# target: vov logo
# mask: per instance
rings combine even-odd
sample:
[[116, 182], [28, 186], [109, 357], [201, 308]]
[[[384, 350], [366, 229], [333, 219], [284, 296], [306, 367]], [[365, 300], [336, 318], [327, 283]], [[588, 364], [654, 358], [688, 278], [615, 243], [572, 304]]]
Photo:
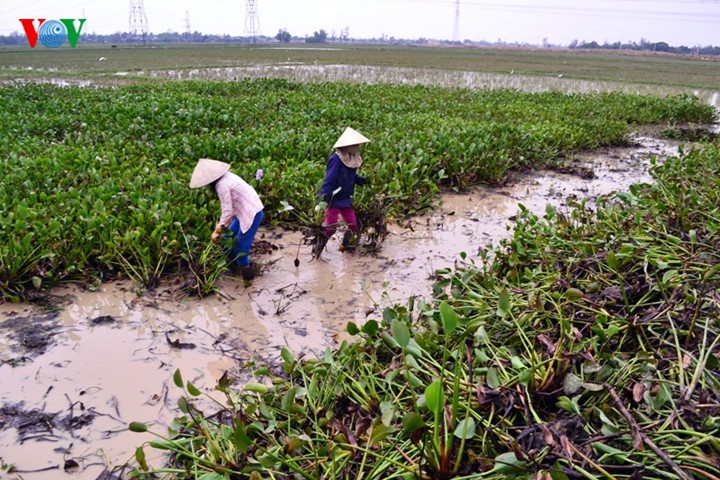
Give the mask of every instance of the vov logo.
[[[34, 49], [38, 39], [46, 48], [57, 48], [64, 44], [67, 39], [71, 47], [75, 49], [81, 31], [86, 19], [65, 19], [53, 20], [24, 18], [19, 20], [23, 26], [30, 47]], [[76, 20], [79, 21], [78, 28], [75, 27]], [[35, 24], [36, 19], [38, 23], [37, 28]]]

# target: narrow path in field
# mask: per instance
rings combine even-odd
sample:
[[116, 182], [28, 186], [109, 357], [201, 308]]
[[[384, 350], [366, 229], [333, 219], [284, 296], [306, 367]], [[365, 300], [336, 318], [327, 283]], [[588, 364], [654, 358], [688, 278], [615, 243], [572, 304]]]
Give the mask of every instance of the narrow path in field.
[[[378, 255], [342, 254], [335, 239], [320, 259], [312, 261], [308, 246], [299, 246], [299, 267], [294, 265], [301, 234], [274, 229], [260, 229], [264, 240], [278, 248], [260, 259], [265, 265], [265, 272], [247, 288], [238, 278], [226, 277], [219, 282], [220, 294], [201, 299], [176, 299], [170, 283], [153, 295], [137, 296], [129, 282], [104, 283], [95, 293], [72, 288], [53, 292], [64, 297], [60, 310], [51, 314], [29, 305], [0, 305], [0, 456], [3, 462], [15, 465], [24, 480], [60, 478], [96, 480], [109, 464], [122, 464], [131, 459], [136, 447], [153, 436], [126, 431], [129, 421], [158, 422], [154, 430], [161, 433], [177, 412], [176, 402], [180, 392], [172, 383], [172, 373], [178, 369], [201, 390], [210, 392], [224, 371], [247, 380], [256, 363], [275, 362], [284, 346], [298, 356], [315, 356], [344, 338], [348, 320], [360, 324], [368, 318], [381, 319], [384, 306], [406, 302], [411, 295], [431, 301], [432, 274], [436, 269], [454, 266], [463, 251], [472, 259], [480, 248], [507, 236], [519, 203], [541, 216], [548, 203], [561, 208], [569, 198], [582, 199], [626, 189], [630, 184], [651, 181], [646, 170], [651, 156], [663, 157], [676, 152], [678, 145], [645, 137], [637, 139], [642, 146], [581, 155], [576, 166], [591, 168], [595, 173], [593, 180], [556, 172], [539, 172], [518, 176], [514, 185], [498, 189], [479, 187], [467, 193], [443, 195], [441, 206], [431, 213], [390, 227], [391, 232]], [[158, 466], [162, 459], [155, 457], [148, 461]]]

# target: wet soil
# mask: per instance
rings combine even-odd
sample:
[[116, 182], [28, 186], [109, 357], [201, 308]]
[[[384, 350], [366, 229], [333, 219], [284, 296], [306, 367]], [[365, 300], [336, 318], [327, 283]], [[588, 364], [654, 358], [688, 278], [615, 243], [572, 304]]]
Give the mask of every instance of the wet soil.
[[[123, 281], [104, 284], [92, 293], [73, 286], [52, 291], [58, 310], [51, 313], [29, 304], [0, 304], [0, 479], [63, 479], [87, 480], [121, 478], [120, 466], [131, 460], [136, 447], [154, 436], [127, 431], [129, 421], [150, 422], [152, 430], [161, 434], [177, 412], [176, 403], [181, 393], [171, 379], [176, 368], [201, 391], [215, 396], [213, 388], [224, 372], [248, 381], [255, 366], [276, 363], [283, 347], [300, 357], [317, 356], [350, 336], [344, 331], [349, 320], [361, 325], [368, 318], [380, 319], [384, 306], [405, 302], [411, 296], [431, 301], [434, 271], [455, 266], [464, 251], [470, 262], [481, 248], [496, 243], [510, 233], [519, 204], [542, 216], [548, 204], [563, 209], [566, 202], [626, 190], [630, 184], [651, 181], [647, 169], [651, 155], [661, 157], [676, 153], [679, 144], [640, 136], [636, 147], [588, 153], [568, 162], [561, 170], [519, 174], [503, 188], [478, 187], [466, 193], [445, 193], [435, 211], [391, 226], [382, 248], [374, 254], [339, 252], [339, 232], [319, 259], [312, 259], [309, 247], [302, 245], [302, 233], [272, 228], [261, 229], [258, 243], [267, 247], [255, 259], [264, 265], [264, 272], [248, 286], [238, 276], [228, 275], [219, 280], [219, 293], [205, 298], [179, 297], [172, 278], [151, 294], [138, 295], [133, 285]], [[148, 463], [160, 466], [162, 457], [148, 449]], [[14, 465], [15, 473], [3, 473], [2, 465]]]

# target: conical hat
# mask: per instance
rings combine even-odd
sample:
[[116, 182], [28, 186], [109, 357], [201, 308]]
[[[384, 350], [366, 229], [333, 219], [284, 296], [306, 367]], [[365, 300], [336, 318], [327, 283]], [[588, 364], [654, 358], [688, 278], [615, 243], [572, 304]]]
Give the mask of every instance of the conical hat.
[[349, 146], [353, 145], [357, 145], [365, 143], [370, 142], [370, 140], [355, 130], [349, 127], [347, 127], [343, 133], [333, 146], [333, 148], [337, 148]]
[[230, 168], [230, 164], [212, 159], [200, 158], [193, 172], [190, 183], [190, 188], [198, 188], [209, 184], [223, 176]]

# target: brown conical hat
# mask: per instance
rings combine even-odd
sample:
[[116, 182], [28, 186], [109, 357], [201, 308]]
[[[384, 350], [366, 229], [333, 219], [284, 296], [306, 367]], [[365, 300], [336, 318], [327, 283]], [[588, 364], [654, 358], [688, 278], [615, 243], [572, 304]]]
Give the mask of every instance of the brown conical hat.
[[357, 145], [370, 142], [370, 140], [355, 130], [349, 127], [347, 127], [343, 133], [335, 143], [332, 148], [337, 148], [349, 146], [353, 145]]
[[198, 188], [209, 184], [223, 176], [230, 168], [230, 164], [212, 159], [200, 158], [192, 174], [190, 184], [190, 188]]

